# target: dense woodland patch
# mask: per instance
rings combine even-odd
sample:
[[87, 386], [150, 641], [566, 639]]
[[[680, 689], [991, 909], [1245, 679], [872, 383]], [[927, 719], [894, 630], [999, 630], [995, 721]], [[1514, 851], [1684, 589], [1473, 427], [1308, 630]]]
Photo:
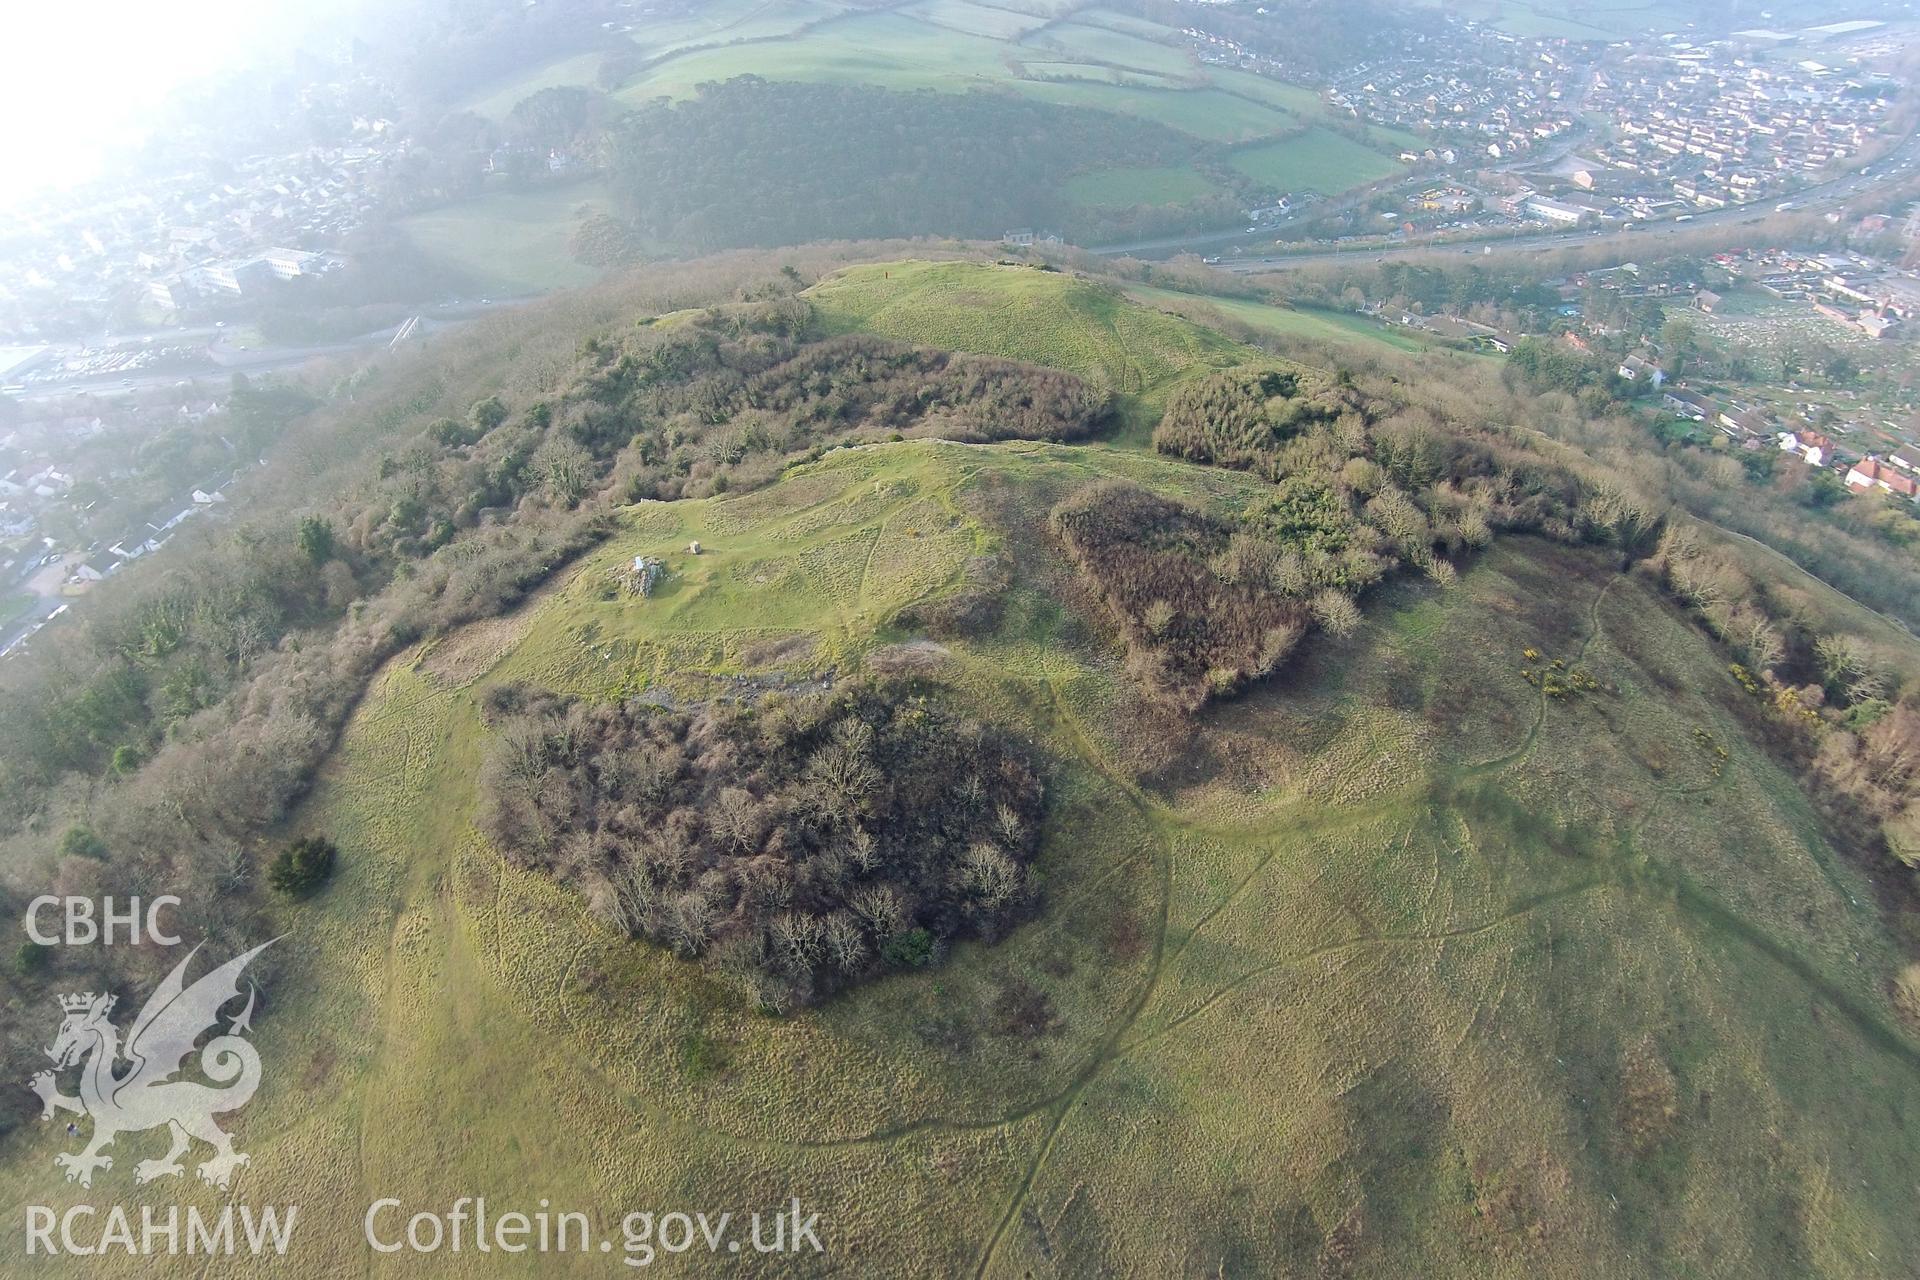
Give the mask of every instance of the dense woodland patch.
[[1330, 389], [1304, 388], [1298, 373], [1269, 369], [1237, 369], [1218, 373], [1183, 384], [1173, 392], [1153, 438], [1156, 449], [1185, 459], [1234, 468], [1272, 472], [1278, 461], [1278, 446], [1313, 424], [1328, 424], [1359, 411], [1358, 396], [1341, 396]]
[[624, 931], [667, 945], [738, 985], [763, 1007], [783, 1011], [889, 970], [927, 965], [955, 938], [998, 936], [1032, 900], [1027, 870], [1038, 846], [1043, 788], [1033, 765], [1006, 735], [900, 687], [864, 684], [829, 693], [771, 697], [756, 706], [713, 704], [689, 714], [637, 704], [589, 706], [503, 688], [491, 698], [496, 737], [485, 767], [483, 827], [512, 861], [546, 871], [585, 893], [600, 912]]
[[1081, 491], [1053, 510], [1052, 525], [1085, 576], [1100, 587], [1128, 645], [1130, 671], [1150, 689], [1186, 709], [1195, 710], [1210, 696], [1232, 692], [1247, 680], [1269, 674], [1279, 666], [1306, 631], [1310, 617], [1306, 603], [1279, 595], [1251, 558], [1277, 559], [1277, 548], [1235, 532], [1233, 525], [1131, 484], [1107, 481]]
[[[1005, 93], [900, 92], [858, 85], [778, 83], [745, 76], [702, 87], [687, 103], [652, 103], [625, 119], [612, 140], [613, 186], [622, 212], [642, 238], [697, 250], [906, 234], [941, 234], [995, 239], [1010, 227], [1052, 226], [1087, 244], [1143, 229], [1136, 215], [1103, 216], [1073, 204], [1060, 192], [1064, 179], [1079, 171], [1189, 164], [1195, 140], [1151, 121], [1089, 109], [1036, 102]], [[1176, 225], [1218, 224], [1239, 218], [1243, 200], [1223, 194], [1180, 205]]]

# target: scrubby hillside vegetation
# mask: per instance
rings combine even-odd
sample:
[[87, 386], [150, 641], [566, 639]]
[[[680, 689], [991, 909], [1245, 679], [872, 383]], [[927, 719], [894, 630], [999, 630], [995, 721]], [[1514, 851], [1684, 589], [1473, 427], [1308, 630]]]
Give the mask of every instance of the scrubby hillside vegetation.
[[[0, 813], [13, 883], [55, 884], [60, 893], [130, 896], [164, 886], [185, 900], [185, 928], [239, 949], [272, 928], [261, 874], [276, 828], [305, 790], [379, 665], [407, 646], [502, 612], [608, 531], [608, 512], [635, 499], [672, 499], [764, 484], [795, 458], [837, 444], [924, 434], [967, 440], [1083, 438], [1107, 421], [1108, 395], [1070, 374], [852, 335], [815, 336], [793, 265], [756, 260], [663, 277], [640, 290], [602, 294], [591, 322], [570, 304], [480, 330], [424, 365], [346, 380], [312, 417], [285, 419], [282, 455], [238, 504], [234, 522], [181, 539], [184, 548], [150, 571], [126, 574], [85, 604], [72, 643], [44, 646], [0, 675]], [[152, 980], [161, 951], [104, 949], [71, 957], [59, 981], [116, 985]], [[22, 1066], [34, 1052], [16, 1027], [18, 1000], [0, 1007], [9, 1063]], [[31, 1097], [9, 1097], [0, 1115], [17, 1117]]]
[[1272, 589], [1271, 577], [1280, 553], [1275, 545], [1234, 530], [1232, 525], [1128, 482], [1108, 481], [1089, 486], [1053, 509], [1052, 525], [1077, 566], [1107, 602], [1128, 644], [1130, 670], [1147, 688], [1183, 710], [1197, 710], [1209, 697], [1233, 692], [1250, 680], [1269, 675], [1284, 661], [1307, 630], [1309, 607]]
[[[1473, 376], [1458, 367], [1437, 378], [1428, 370], [1423, 390], [1437, 399], [1468, 393], [1486, 410], [1519, 400], [1530, 408], [1526, 418], [1501, 413], [1573, 444], [1616, 475], [1697, 517], [1775, 548], [1826, 582], [1913, 628], [1920, 627], [1920, 528], [1894, 504], [1839, 502], [1818, 469], [1778, 464], [1769, 454], [1742, 454], [1670, 429], [1647, 401], [1635, 402], [1616, 371], [1627, 349], [1580, 353], [1555, 342], [1534, 340]], [[1614, 262], [1577, 250], [1544, 258], [1473, 260], [1438, 253], [1417, 261], [1307, 266], [1248, 285], [1268, 297], [1349, 310], [1365, 302], [1434, 313], [1454, 310], [1489, 324], [1536, 333], [1550, 332], [1559, 298], [1539, 283], [1559, 270]], [[1699, 264], [1714, 249], [1702, 244], [1666, 252], [1681, 254], [1647, 266], [1648, 278], [1701, 278]], [[1617, 342], [1666, 327], [1645, 313], [1660, 306], [1657, 298], [1628, 299], [1642, 312], [1609, 320]], [[1592, 317], [1627, 303], [1594, 289], [1583, 301]], [[1692, 344], [1691, 324], [1676, 312], [1670, 318]], [[1350, 350], [1343, 358], [1364, 363], [1372, 359]], [[1243, 327], [1223, 317], [1229, 332]]]
[[954, 939], [1001, 934], [1030, 902], [1027, 868], [1038, 846], [1042, 788], [1033, 767], [1004, 735], [902, 688], [863, 685], [831, 693], [773, 696], [752, 707], [714, 704], [681, 714], [638, 703], [589, 708], [502, 687], [493, 697], [495, 740], [482, 780], [486, 830], [511, 860], [552, 874], [582, 891], [620, 930], [664, 944], [733, 982], [759, 1006], [782, 1012], [884, 971], [929, 965]]
[[1463, 557], [1487, 547], [1497, 533], [1526, 533], [1613, 546], [1632, 559], [1650, 550], [1662, 524], [1657, 504], [1593, 477], [1513, 431], [1447, 424], [1396, 391], [1392, 400], [1371, 399], [1352, 384], [1296, 370], [1250, 368], [1222, 371], [1186, 382], [1172, 393], [1152, 440], [1159, 452], [1258, 474], [1274, 487], [1226, 520], [1206, 516], [1131, 485], [1092, 486], [1054, 509], [1054, 529], [1094, 590], [1107, 601], [1128, 643], [1131, 669], [1160, 697], [1188, 711], [1277, 669], [1316, 624], [1337, 638], [1350, 634], [1362, 618], [1356, 599], [1404, 565], [1451, 584]]
[[[437, 352], [345, 382], [286, 440], [255, 505], [199, 545], [272, 546], [292, 583], [344, 572], [353, 584], [216, 665], [200, 712], [163, 715], [144, 695], [213, 643], [193, 608], [178, 642], [112, 658], [145, 681], [135, 718], [100, 720], [116, 749], [28, 780], [3, 887], [189, 888], [188, 935], [219, 916], [214, 948], [285, 932], [255, 1030], [270, 1073], [245, 1118], [246, 1196], [302, 1204], [300, 1272], [363, 1271], [367, 1187], [437, 1205], [475, 1185], [589, 1205], [806, 1200], [834, 1264], [885, 1274], [1899, 1275], [1920, 1244], [1907, 1116], [1920, 1107], [1920, 911], [1896, 865], [1913, 777], [1913, 649], [1872, 616], [1681, 515], [1572, 443], [1563, 404], [1463, 358], [1255, 345], [1130, 302], [1108, 279], [989, 263], [873, 264], [807, 288], [825, 253], [709, 265], [493, 322]], [[4, 991], [7, 1071], [37, 1068], [56, 991], [145, 991], [170, 956], [38, 953]], [[96, 637], [175, 633], [103, 626], [167, 584], [183, 542], [86, 601], [64, 660], [106, 663]], [[119, 815], [150, 794], [201, 824], [227, 820], [187, 784], [280, 806], [141, 855]], [[18, 1124], [0, 1145], [0, 1196], [43, 1203], [63, 1125]], [[308, 708], [314, 765], [230, 735], [278, 707]], [[52, 695], [50, 654], [7, 674], [18, 699]], [[487, 1275], [492, 1257], [438, 1254], [447, 1275]], [[126, 1182], [113, 1195], [157, 1208], [173, 1191]], [[462, 507], [498, 468], [511, 499]], [[85, 1258], [85, 1275], [136, 1274], [137, 1260]]]
[[1155, 448], [1190, 460], [1264, 472], [1268, 479], [1279, 479], [1279, 449], [1312, 426], [1343, 423], [1349, 437], [1360, 428], [1357, 398], [1328, 388], [1324, 394], [1313, 394], [1303, 388], [1298, 372], [1264, 369], [1235, 369], [1186, 383], [1173, 393], [1153, 437]]
[[1777, 751], [1812, 783], [1811, 791], [1830, 819], [1866, 849], [1879, 849], [1920, 876], [1920, 688], [1911, 674], [1912, 651], [1873, 642], [1853, 632], [1825, 629], [1801, 596], [1744, 569], [1733, 556], [1687, 531], [1674, 528], [1663, 537], [1647, 568], [1727, 651], [1731, 677], [1749, 697], [1748, 715]]

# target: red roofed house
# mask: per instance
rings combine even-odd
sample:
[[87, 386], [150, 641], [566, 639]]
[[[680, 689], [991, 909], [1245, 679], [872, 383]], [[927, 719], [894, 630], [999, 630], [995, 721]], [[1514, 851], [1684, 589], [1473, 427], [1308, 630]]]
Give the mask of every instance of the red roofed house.
[[1867, 458], [1853, 466], [1846, 475], [1845, 482], [1849, 488], [1861, 490], [1876, 488], [1911, 500], [1920, 494], [1920, 480], [1875, 458]]

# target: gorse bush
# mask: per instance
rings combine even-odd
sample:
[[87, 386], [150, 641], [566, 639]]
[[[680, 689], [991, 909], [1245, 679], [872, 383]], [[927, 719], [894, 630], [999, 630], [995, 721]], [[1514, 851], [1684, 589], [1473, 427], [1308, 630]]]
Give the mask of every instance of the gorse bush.
[[20, 944], [14, 955], [14, 969], [19, 976], [26, 977], [36, 976], [49, 968], [51, 963], [52, 948], [28, 941]]
[[309, 897], [331, 878], [337, 858], [337, 847], [324, 837], [309, 836], [298, 839], [278, 854], [269, 865], [268, 882], [278, 893], [297, 899]]
[[103, 859], [109, 853], [104, 843], [91, 827], [77, 824], [66, 829], [59, 842], [58, 849], [63, 856]]

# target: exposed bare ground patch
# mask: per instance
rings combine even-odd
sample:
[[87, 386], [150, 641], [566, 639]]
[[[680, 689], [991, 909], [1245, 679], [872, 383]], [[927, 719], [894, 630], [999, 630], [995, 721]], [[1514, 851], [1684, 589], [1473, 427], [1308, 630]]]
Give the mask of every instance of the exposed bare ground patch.
[[421, 656], [419, 670], [437, 684], [448, 689], [459, 689], [482, 677], [497, 664], [525, 637], [543, 601], [562, 585], [579, 575], [556, 575], [543, 584], [510, 613], [469, 624], [429, 646]]
[[1894, 1005], [1913, 1027], [1920, 1030], [1920, 964], [1913, 964], [1905, 967], [1894, 983]]
[[748, 647], [740, 654], [743, 666], [756, 669], [775, 668], [792, 668], [810, 664], [817, 649], [815, 636], [800, 634], [761, 641]]
[[951, 652], [944, 646], [931, 640], [919, 639], [878, 648], [867, 654], [867, 665], [876, 672], [889, 675], [906, 674], [922, 674], [935, 670], [950, 658]]

